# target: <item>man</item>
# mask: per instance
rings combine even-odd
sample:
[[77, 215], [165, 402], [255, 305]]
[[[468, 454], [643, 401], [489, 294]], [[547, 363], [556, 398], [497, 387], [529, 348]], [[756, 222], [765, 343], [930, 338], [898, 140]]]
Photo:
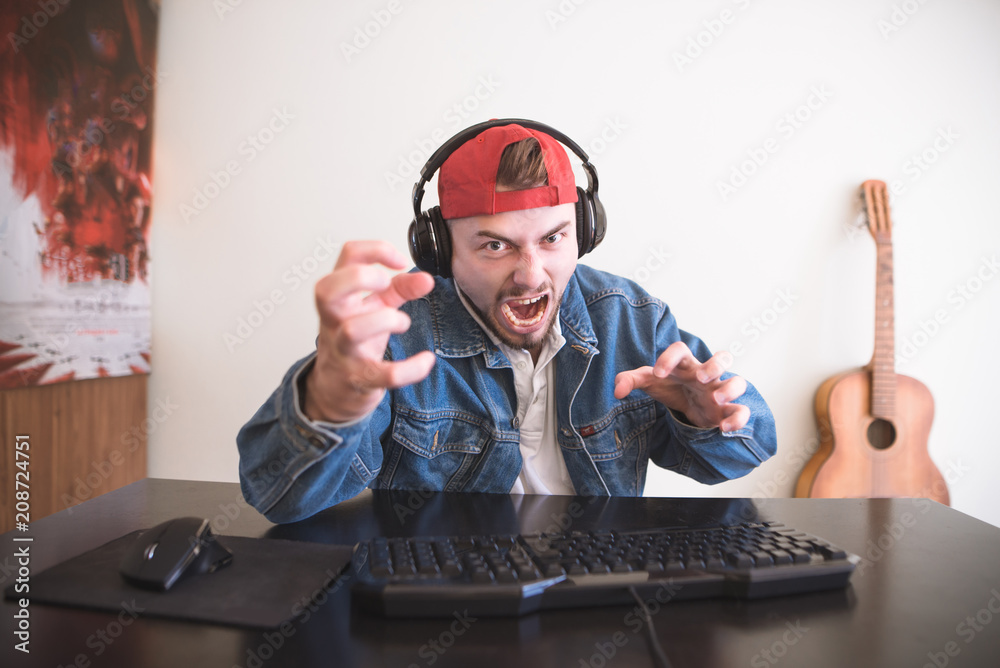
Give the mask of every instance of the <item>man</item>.
[[407, 260], [385, 241], [345, 243], [333, 271], [318, 282], [315, 290], [320, 326], [316, 352], [292, 366], [279, 387], [238, 435], [241, 483], [247, 500], [274, 522], [296, 521], [357, 494], [366, 487], [539, 494], [642, 495], [648, 461], [709, 484], [744, 475], [776, 452], [773, 416], [756, 390], [740, 377], [725, 372], [726, 358], [711, 353], [700, 339], [680, 330], [666, 305], [629, 281], [579, 264], [580, 199], [592, 194], [576, 188], [566, 151], [548, 133], [500, 121], [461, 144], [441, 164], [438, 179], [442, 243], [446, 278], [415, 270], [389, 277], [378, 266], [404, 270]]

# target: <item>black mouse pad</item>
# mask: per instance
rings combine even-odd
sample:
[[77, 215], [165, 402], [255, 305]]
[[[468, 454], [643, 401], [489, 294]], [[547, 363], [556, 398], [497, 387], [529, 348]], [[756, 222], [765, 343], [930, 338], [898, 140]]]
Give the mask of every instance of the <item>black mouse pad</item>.
[[[343, 585], [339, 576], [351, 560], [352, 547], [275, 539], [218, 536], [218, 541], [234, 554], [229, 566], [210, 574], [186, 576], [165, 593], [136, 588], [124, 581], [118, 569], [125, 552], [141, 531], [136, 531], [48, 569], [31, 578], [30, 602], [85, 608], [138, 615], [255, 628], [273, 628], [299, 614], [315, 599], [322, 601]], [[8, 599], [21, 597], [11, 585], [4, 593]]]

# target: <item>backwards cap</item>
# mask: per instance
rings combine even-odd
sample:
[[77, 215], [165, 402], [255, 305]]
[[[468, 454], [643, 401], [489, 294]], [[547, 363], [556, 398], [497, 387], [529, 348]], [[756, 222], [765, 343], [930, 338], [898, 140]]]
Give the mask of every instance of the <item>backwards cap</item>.
[[[555, 139], [543, 133], [514, 124], [489, 128], [454, 151], [442, 165], [438, 175], [438, 197], [442, 218], [449, 219], [498, 213], [577, 202], [578, 198], [574, 175], [565, 150]], [[548, 185], [528, 189], [496, 192], [496, 178], [502, 153], [507, 146], [530, 137], [538, 139], [548, 177]]]

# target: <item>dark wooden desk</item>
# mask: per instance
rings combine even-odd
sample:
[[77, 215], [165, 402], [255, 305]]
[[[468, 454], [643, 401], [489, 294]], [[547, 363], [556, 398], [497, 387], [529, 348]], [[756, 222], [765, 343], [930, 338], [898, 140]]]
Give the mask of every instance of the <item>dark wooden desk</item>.
[[[146, 479], [31, 524], [28, 534], [10, 532], [0, 537], [0, 577], [5, 587], [17, 577], [14, 536], [32, 535], [31, 568], [32, 574], [130, 532], [183, 514], [208, 517], [219, 534], [349, 544], [373, 536], [549, 530], [561, 524], [573, 528], [634, 528], [716, 516], [779, 521], [828, 539], [865, 558], [846, 591], [749, 602], [723, 600], [680, 602], [661, 607], [653, 617], [659, 640], [674, 666], [732, 666], [931, 667], [1000, 665], [1000, 529], [926, 500], [707, 499], [542, 497], [369, 492], [301, 523], [275, 527], [245, 504], [236, 484]], [[317, 597], [325, 602], [279, 631], [263, 632], [140, 618], [34, 604], [30, 606], [31, 655], [14, 651], [14, 603], [2, 602], [2, 666], [164, 666], [169, 668], [315, 666], [497, 666], [510, 667], [652, 666], [641, 624], [631, 607], [570, 610], [513, 619], [387, 621], [352, 609], [348, 587], [342, 580]]]

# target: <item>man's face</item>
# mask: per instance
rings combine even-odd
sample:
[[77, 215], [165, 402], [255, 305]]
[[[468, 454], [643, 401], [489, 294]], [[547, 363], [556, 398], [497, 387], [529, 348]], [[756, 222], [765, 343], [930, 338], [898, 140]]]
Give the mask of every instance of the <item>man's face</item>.
[[546, 335], [558, 316], [558, 309], [564, 290], [577, 264], [575, 204], [561, 205], [450, 220], [452, 247], [452, 272], [458, 286], [471, 302], [480, 318], [495, 335], [508, 346], [538, 352]]

